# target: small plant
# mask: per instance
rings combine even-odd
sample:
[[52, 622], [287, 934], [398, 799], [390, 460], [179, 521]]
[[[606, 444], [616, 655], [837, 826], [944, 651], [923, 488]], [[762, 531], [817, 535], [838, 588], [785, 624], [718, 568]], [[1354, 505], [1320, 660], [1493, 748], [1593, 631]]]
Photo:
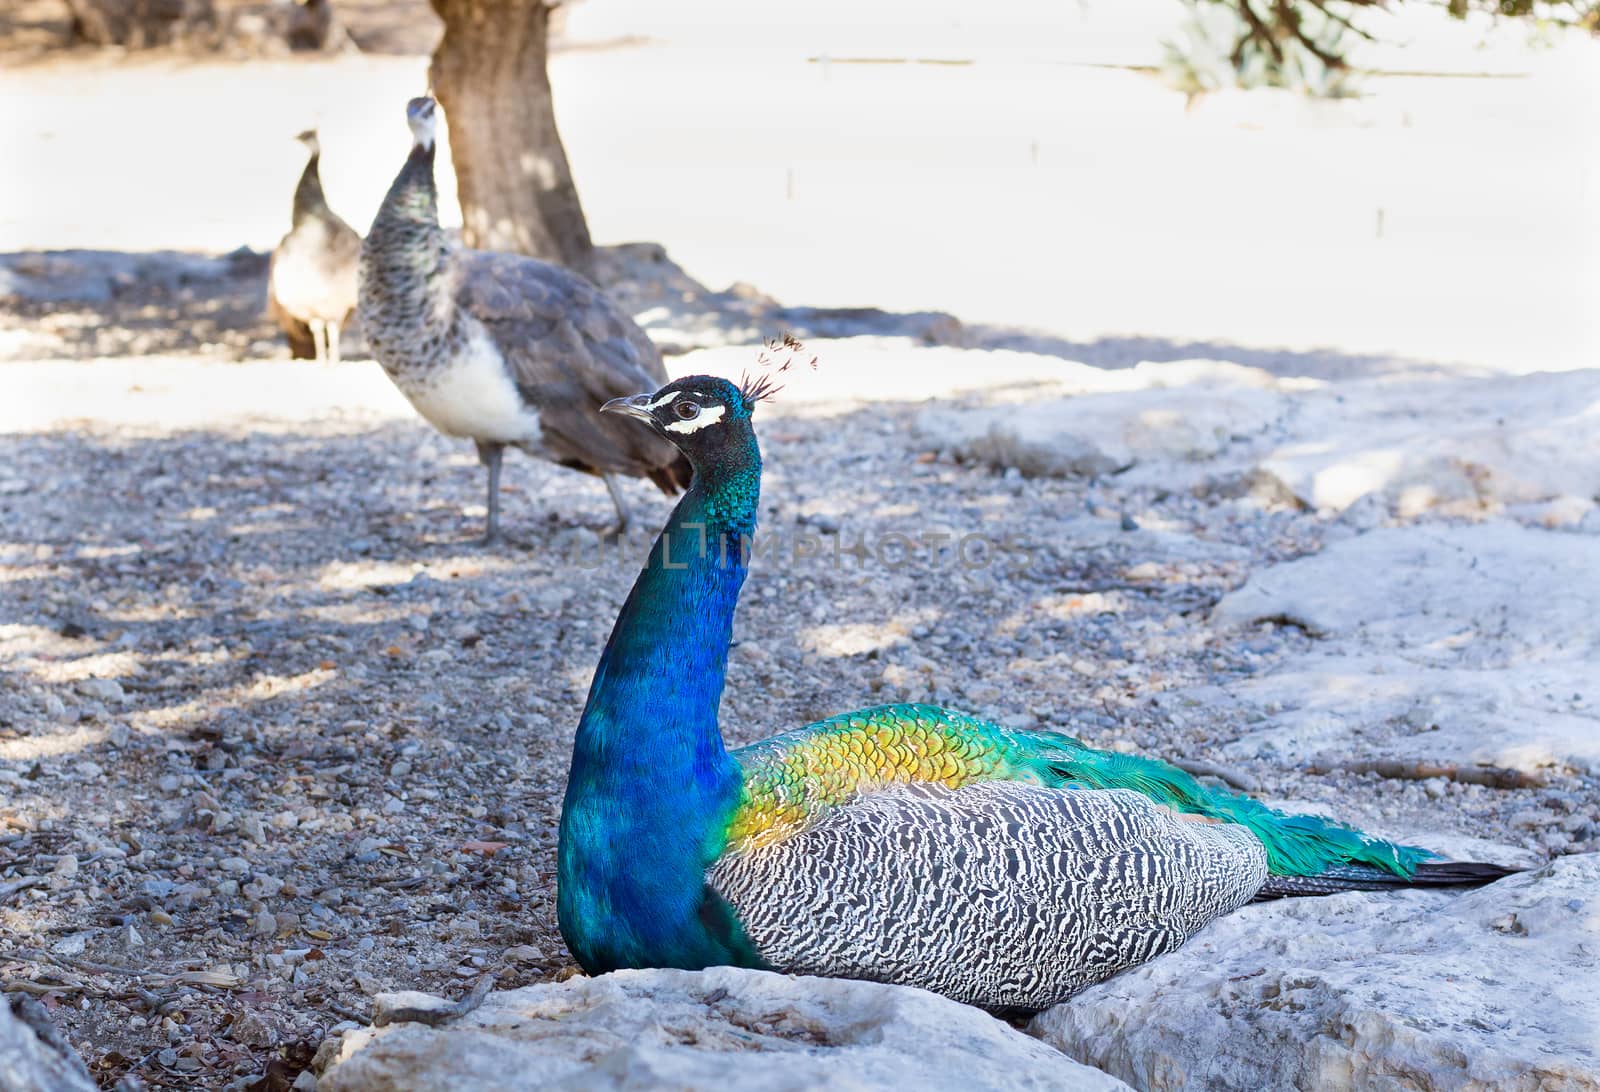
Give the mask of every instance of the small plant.
[[[1376, 36], [1360, 23], [1368, 12], [1392, 6], [1385, 0], [1186, 0], [1192, 10], [1178, 40], [1167, 43], [1163, 68], [1171, 82], [1191, 97], [1226, 87], [1282, 87], [1313, 96], [1335, 98], [1354, 95], [1353, 71], [1345, 55], [1359, 40], [1374, 41]], [[1539, 30], [1574, 28], [1600, 34], [1600, 0], [1428, 0], [1459, 19], [1474, 13], [1528, 20]]]
[[1177, 41], [1167, 43], [1163, 69], [1173, 83], [1191, 97], [1228, 87], [1280, 87], [1318, 97], [1337, 98], [1355, 95], [1353, 73], [1344, 56], [1354, 37], [1371, 40], [1372, 35], [1354, 24], [1347, 16], [1330, 13], [1322, 3], [1272, 0], [1269, 10], [1259, 13], [1249, 0], [1188, 0], [1192, 9]]

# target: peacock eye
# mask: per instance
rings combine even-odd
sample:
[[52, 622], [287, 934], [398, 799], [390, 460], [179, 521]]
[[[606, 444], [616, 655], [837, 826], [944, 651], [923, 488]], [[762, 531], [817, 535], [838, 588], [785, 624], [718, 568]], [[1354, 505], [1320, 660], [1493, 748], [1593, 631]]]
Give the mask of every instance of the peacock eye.
[[674, 404], [674, 413], [681, 420], [692, 420], [699, 415], [701, 408], [698, 403], [691, 401], [679, 401]]

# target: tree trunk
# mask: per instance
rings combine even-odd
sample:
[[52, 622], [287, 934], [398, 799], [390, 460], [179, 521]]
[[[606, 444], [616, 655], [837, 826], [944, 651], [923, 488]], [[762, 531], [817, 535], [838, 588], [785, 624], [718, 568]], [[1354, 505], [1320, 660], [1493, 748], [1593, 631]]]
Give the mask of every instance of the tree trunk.
[[544, 0], [430, 0], [446, 27], [431, 62], [432, 87], [445, 112], [463, 219], [463, 238], [470, 247], [518, 252], [587, 272], [594, 247], [557, 129], [546, 65], [550, 7]]

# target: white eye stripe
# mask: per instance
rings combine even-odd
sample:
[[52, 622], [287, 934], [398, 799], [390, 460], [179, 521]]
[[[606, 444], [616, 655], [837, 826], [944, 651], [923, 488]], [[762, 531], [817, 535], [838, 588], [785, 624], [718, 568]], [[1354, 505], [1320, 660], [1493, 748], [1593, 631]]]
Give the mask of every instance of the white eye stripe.
[[725, 415], [726, 407], [722, 405], [715, 405], [704, 408], [699, 415], [689, 420], [673, 422], [664, 426], [667, 431], [683, 434], [689, 434], [716, 423]]
[[644, 408], [653, 411], [671, 403], [686, 395], [703, 400], [704, 396], [697, 392], [681, 391], [675, 391], [669, 393], [661, 398], [646, 404]]

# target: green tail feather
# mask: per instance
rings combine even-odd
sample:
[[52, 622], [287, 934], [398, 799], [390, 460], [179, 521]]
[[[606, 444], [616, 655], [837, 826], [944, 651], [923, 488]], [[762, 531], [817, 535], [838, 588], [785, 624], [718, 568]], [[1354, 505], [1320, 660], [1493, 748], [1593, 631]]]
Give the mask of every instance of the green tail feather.
[[1306, 877], [1343, 864], [1361, 864], [1383, 869], [1409, 880], [1419, 863], [1436, 856], [1425, 849], [1382, 841], [1348, 826], [1314, 816], [1282, 814], [1246, 796], [1223, 789], [1209, 788], [1175, 767], [1153, 759], [1091, 749], [1072, 738], [1051, 733], [1008, 731], [1009, 741], [1021, 752], [1012, 759], [1050, 785], [1131, 789], [1174, 810], [1247, 826], [1265, 845], [1271, 874]]

